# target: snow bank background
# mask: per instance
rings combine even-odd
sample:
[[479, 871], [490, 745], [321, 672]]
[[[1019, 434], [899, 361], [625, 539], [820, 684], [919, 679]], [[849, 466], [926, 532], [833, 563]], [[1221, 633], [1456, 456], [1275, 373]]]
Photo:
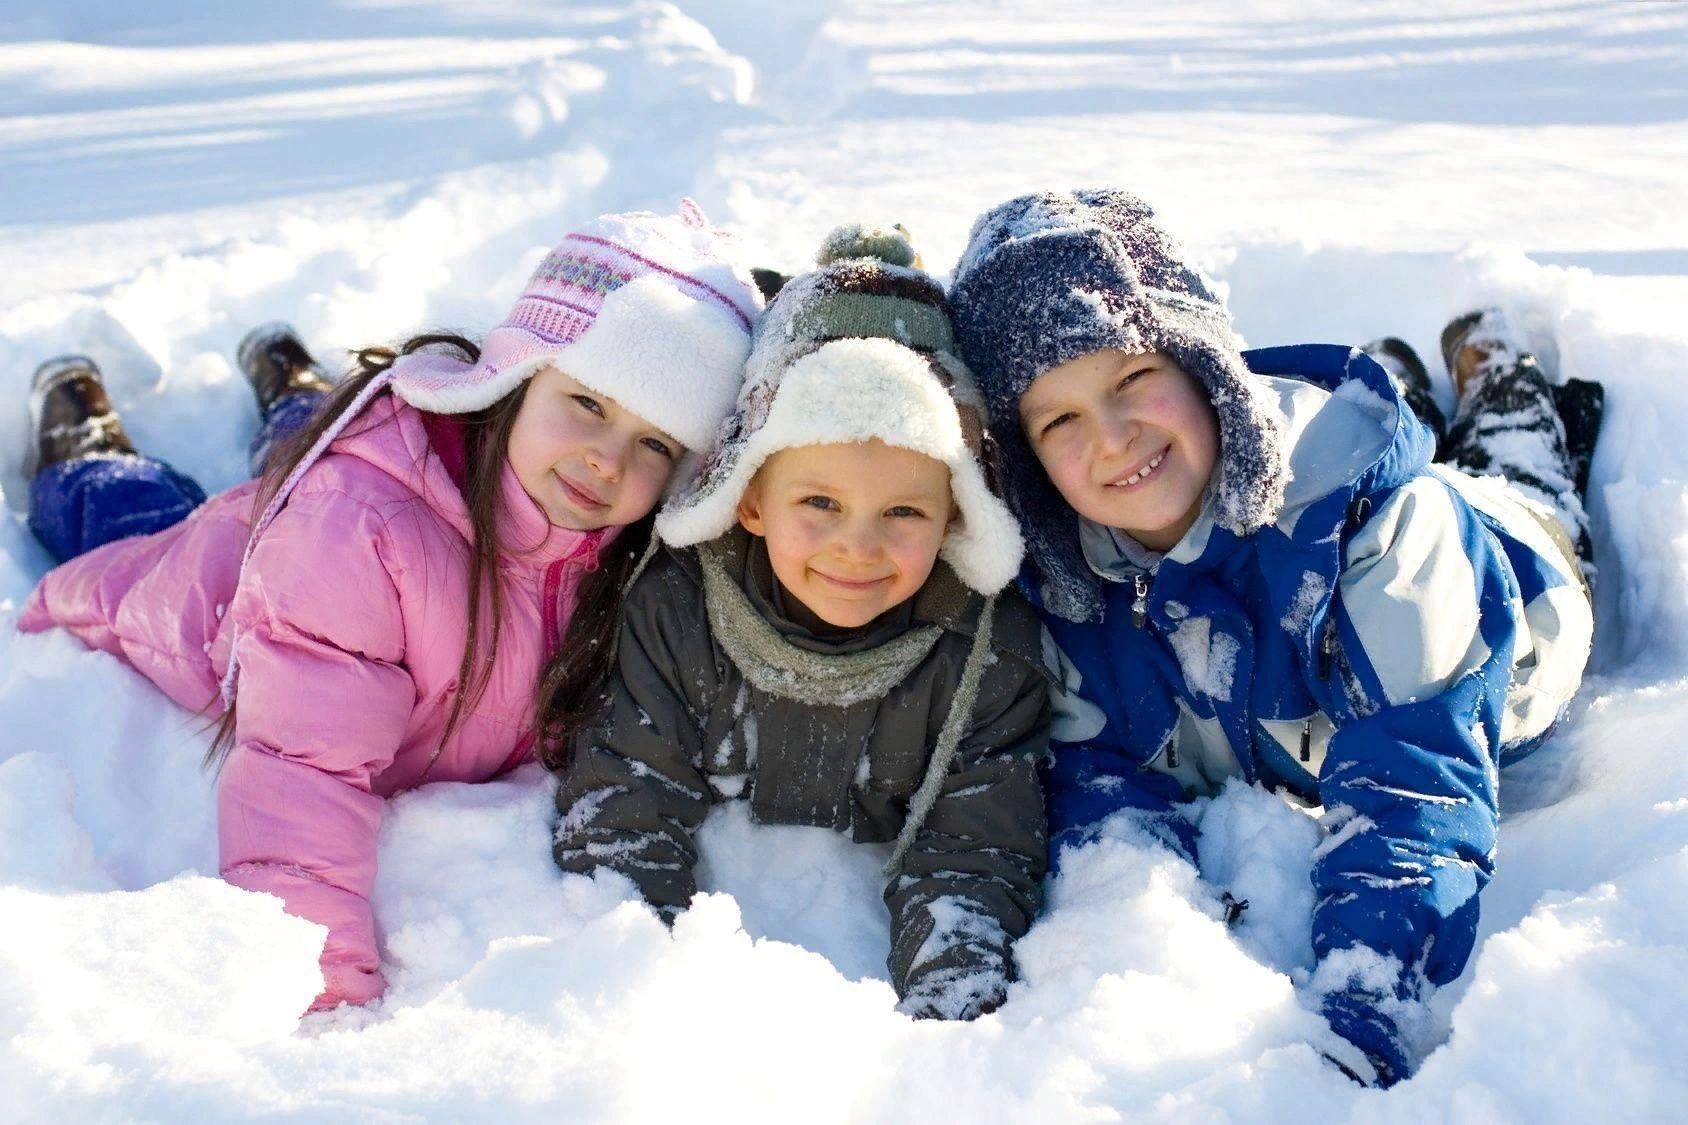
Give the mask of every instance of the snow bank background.
[[[285, 1117], [711, 1120], [1668, 1120], [1688, 1101], [1688, 747], [1688, 225], [1688, 7], [1667, 3], [1222, 3], [1186, 15], [1170, 5], [722, 0], [570, 6], [364, 0], [144, 5], [0, 0], [0, 431], [0, 1089], [10, 1117], [35, 1120]], [[533, 767], [493, 785], [428, 787], [392, 802], [376, 899], [393, 988], [377, 1007], [296, 1021], [316, 990], [317, 929], [216, 880], [210, 785], [196, 767], [207, 733], [130, 671], [60, 635], [18, 636], [15, 610], [47, 562], [22, 525], [27, 378], [40, 359], [70, 349], [96, 357], [135, 440], [218, 489], [239, 480], [256, 413], [230, 358], [239, 335], [261, 319], [291, 318], [321, 355], [433, 324], [483, 331], [566, 225], [605, 209], [665, 208], [689, 192], [763, 263], [800, 268], [831, 224], [856, 216], [910, 224], [930, 263], [946, 269], [984, 206], [1037, 186], [1120, 183], [1147, 194], [1226, 288], [1251, 343], [1405, 336], [1431, 358], [1442, 321], [1476, 301], [1503, 301], [1565, 373], [1604, 380], [1610, 400], [1591, 503], [1603, 576], [1595, 670], [1558, 742], [1506, 775], [1498, 876], [1486, 894], [1483, 939], [1466, 977], [1438, 998], [1441, 1045], [1414, 1080], [1386, 1094], [1358, 1090], [1316, 1058], [1321, 1026], [1296, 1000], [1308, 955], [1310, 820], [1268, 795], [1235, 787], [1205, 809], [1203, 873], [1123, 835], [1074, 858], [1021, 952], [1025, 980], [1001, 1012], [969, 1026], [915, 1024], [893, 1014], [875, 851], [809, 830], [760, 828], [729, 808], [707, 826], [705, 896], [670, 934], [618, 882], [562, 878], [548, 860], [548, 779]], [[1254, 904], [1235, 931], [1220, 922], [1222, 888]]]

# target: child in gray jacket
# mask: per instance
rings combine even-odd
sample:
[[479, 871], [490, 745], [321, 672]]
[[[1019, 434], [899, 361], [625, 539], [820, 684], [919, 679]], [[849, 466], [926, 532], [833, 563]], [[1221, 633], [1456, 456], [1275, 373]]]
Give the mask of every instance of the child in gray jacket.
[[745, 798], [760, 823], [827, 826], [861, 841], [893, 842], [884, 893], [891, 915], [890, 975], [907, 1014], [967, 1020], [1001, 1005], [1014, 972], [1010, 948], [1038, 913], [1047, 828], [1036, 763], [1045, 754], [1050, 717], [1037, 618], [1011, 588], [1024, 551], [1016, 522], [984, 480], [981, 407], [955, 351], [946, 299], [899, 234], [842, 227], [823, 246], [820, 269], [792, 280], [777, 296], [759, 325], [738, 407], [693, 488], [670, 501], [656, 523], [663, 546], [629, 591], [605, 710], [573, 732], [559, 787], [555, 860], [570, 873], [608, 868], [628, 876], [666, 917], [686, 907], [695, 890], [696, 830], [716, 800]]

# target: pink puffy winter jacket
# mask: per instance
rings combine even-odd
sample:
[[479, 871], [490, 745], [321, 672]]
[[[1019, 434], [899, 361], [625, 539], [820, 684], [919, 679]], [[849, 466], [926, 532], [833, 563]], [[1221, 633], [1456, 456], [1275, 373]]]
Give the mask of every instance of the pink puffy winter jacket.
[[27, 602], [18, 627], [29, 632], [62, 625], [87, 644], [127, 661], [182, 706], [215, 714], [232, 631], [240, 632], [236, 741], [219, 777], [221, 874], [235, 885], [280, 896], [291, 913], [329, 927], [321, 964], [326, 986], [315, 1007], [367, 1002], [383, 991], [370, 899], [376, 869], [376, 839], [386, 798], [425, 782], [487, 780], [532, 758], [535, 686], [543, 664], [557, 647], [584, 572], [594, 568], [611, 531], [584, 533], [551, 527], [505, 466], [500, 526], [504, 622], [490, 681], [477, 706], [442, 745], [441, 739], [455, 695], [467, 626], [469, 515], [461, 493], [461, 435], [454, 420], [422, 413], [383, 393], [302, 478], [256, 547], [243, 585], [236, 587], [256, 483], [218, 494], [181, 524], [150, 536], [114, 542], [49, 572]]

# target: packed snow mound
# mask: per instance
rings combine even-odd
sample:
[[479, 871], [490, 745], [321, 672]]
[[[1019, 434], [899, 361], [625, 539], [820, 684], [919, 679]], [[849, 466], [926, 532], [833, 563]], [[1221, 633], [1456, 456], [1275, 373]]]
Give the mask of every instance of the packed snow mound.
[[[1538, 0], [1318, 6], [1251, 3], [1134, 12], [1097, 0], [1068, 5], [719, 0], [568, 6], [399, 2], [148, 8], [75, 0], [44, 7], [0, 1], [0, 381], [0, 763], [0, 1090], [18, 1120], [337, 1118], [864, 1120], [1674, 1120], [1688, 1097], [1688, 1042], [1674, 1026], [1688, 999], [1688, 629], [1688, 219], [1680, 207], [1688, 158], [1688, 11], [1674, 5], [1571, 8]], [[604, 209], [670, 209], [688, 193], [735, 231], [747, 262], [800, 269], [823, 234], [843, 222], [905, 223], [935, 272], [953, 263], [976, 213], [1022, 190], [1120, 182], [1154, 202], [1221, 285], [1250, 344], [1404, 336], [1432, 363], [1445, 319], [1477, 304], [1501, 304], [1554, 371], [1606, 383], [1609, 407], [1589, 500], [1600, 567], [1595, 669], [1551, 745], [1503, 774], [1500, 850], [1471, 967], [1435, 999], [1422, 1072], [1389, 1093], [1360, 1090], [1318, 1057], [1330, 1034], [1308, 1004], [1315, 817], [1237, 784], [1199, 806], [1200, 871], [1119, 820], [1064, 863], [1043, 918], [1017, 948], [1020, 977], [1003, 1009], [972, 1024], [916, 1023], [895, 1013], [879, 869], [886, 851], [818, 830], [758, 826], [740, 804], [720, 807], [702, 830], [701, 898], [670, 930], [616, 877], [563, 877], [550, 860], [553, 782], [534, 766], [487, 785], [430, 785], [389, 803], [374, 897], [390, 991], [374, 1006], [298, 1018], [320, 987], [321, 930], [217, 879], [214, 780], [199, 765], [211, 732], [120, 663], [59, 633], [18, 635], [17, 610], [50, 561], [26, 529], [27, 378], [42, 359], [73, 350], [96, 358], [135, 442], [217, 490], [241, 480], [257, 413], [232, 357], [251, 325], [285, 317], [332, 366], [351, 348], [437, 327], [483, 332], [562, 231]], [[1224, 893], [1250, 906], [1227, 926]]]

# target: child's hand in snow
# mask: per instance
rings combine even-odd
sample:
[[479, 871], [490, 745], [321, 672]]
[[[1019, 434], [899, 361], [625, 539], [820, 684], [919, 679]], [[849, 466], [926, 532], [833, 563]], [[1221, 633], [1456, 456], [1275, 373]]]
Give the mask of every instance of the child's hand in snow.
[[991, 969], [952, 968], [935, 971], [921, 976], [897, 1006], [898, 1011], [915, 1019], [971, 1020], [994, 1011], [1006, 1000], [1008, 981], [1001, 971]]
[[1376, 997], [1356, 989], [1328, 994], [1321, 1005], [1321, 1011], [1335, 1035], [1336, 1039], [1316, 1045], [1322, 1056], [1354, 1081], [1368, 1087], [1387, 1088], [1410, 1075], [1411, 1067], [1399, 1028], [1379, 1007]]

